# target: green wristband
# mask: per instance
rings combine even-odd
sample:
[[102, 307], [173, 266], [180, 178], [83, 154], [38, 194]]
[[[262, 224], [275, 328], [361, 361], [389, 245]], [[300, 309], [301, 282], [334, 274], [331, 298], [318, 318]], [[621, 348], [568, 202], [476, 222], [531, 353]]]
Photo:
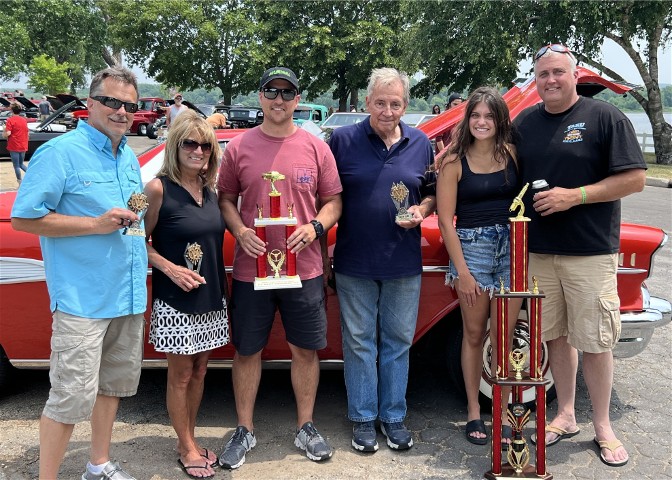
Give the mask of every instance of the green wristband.
[[581, 203], [582, 205], [586, 203], [587, 196], [586, 193], [585, 187], [581, 186], [580, 188], [581, 194]]

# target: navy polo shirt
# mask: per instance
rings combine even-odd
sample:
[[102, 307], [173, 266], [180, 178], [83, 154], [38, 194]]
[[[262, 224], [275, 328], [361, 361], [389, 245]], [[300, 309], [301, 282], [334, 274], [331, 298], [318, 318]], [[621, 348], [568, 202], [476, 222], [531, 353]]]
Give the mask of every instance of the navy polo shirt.
[[334, 130], [329, 140], [329, 144], [334, 155], [343, 188], [342, 196], [343, 210], [338, 223], [337, 239], [334, 251], [334, 270], [338, 273], [356, 277], [378, 280], [399, 278], [422, 273], [421, 230], [419, 226], [413, 229], [405, 229], [394, 223], [397, 210], [390, 194], [393, 183], [403, 182], [409, 191], [409, 206], [420, 204], [423, 197], [435, 194], [435, 177], [431, 169], [434, 158], [430, 141], [424, 133], [401, 122], [401, 139], [388, 150], [385, 144], [369, 125], [371, 120], [367, 119], [354, 125], [342, 127]]

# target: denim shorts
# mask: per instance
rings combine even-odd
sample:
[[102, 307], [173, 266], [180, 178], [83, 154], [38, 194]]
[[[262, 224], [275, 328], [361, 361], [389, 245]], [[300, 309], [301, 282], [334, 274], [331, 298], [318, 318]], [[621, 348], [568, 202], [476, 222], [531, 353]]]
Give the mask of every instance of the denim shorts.
[[[467, 267], [481, 289], [489, 291], [491, 298], [494, 292], [500, 290], [500, 277], [504, 283], [505, 288], [510, 288], [510, 238], [509, 225], [503, 224], [498, 224], [492, 226], [469, 228], [457, 228], [456, 232], [460, 241], [463, 254]], [[452, 260], [450, 266], [450, 272], [446, 274], [446, 284], [453, 286], [455, 281], [458, 277], [457, 270]]]

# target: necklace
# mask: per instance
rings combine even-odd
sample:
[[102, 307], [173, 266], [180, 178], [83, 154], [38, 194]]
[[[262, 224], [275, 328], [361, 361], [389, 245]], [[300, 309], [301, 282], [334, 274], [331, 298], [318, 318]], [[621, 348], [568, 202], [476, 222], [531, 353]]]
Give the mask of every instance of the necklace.
[[195, 188], [191, 188], [187, 183], [181, 183], [181, 185], [192, 197], [197, 204], [202, 208], [203, 202], [202, 193], [203, 191], [202, 180], [198, 177], [199, 186]]

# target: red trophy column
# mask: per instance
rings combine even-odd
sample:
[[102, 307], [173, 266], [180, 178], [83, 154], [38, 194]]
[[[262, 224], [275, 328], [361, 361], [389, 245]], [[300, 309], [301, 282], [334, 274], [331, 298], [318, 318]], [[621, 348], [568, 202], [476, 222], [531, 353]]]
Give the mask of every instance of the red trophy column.
[[[296, 276], [296, 254], [291, 252], [289, 248], [286, 248], [286, 276]], [[286, 225], [286, 238], [289, 238], [296, 229], [296, 225]]]
[[[267, 278], [266, 261], [266, 255], [261, 255], [256, 258], [257, 274], [257, 278]], [[256, 234], [265, 244], [266, 240], [266, 228], [263, 226], [255, 226], [255, 232]]]

